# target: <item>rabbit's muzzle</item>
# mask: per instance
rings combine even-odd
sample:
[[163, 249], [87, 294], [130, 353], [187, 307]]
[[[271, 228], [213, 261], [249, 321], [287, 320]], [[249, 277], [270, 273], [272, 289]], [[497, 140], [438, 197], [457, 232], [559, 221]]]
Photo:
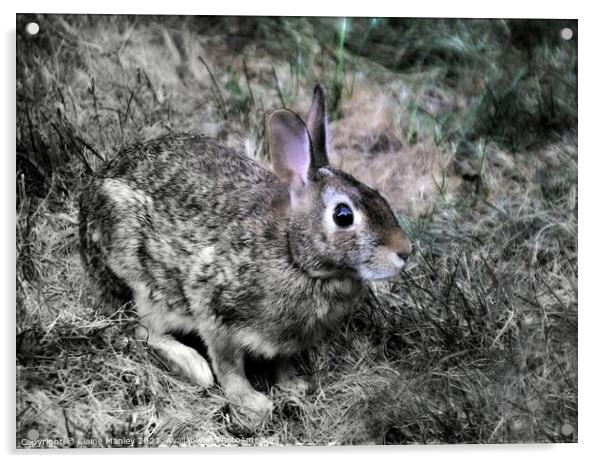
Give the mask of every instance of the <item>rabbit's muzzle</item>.
[[392, 258], [400, 269], [406, 264], [409, 259], [410, 255], [412, 251], [412, 247], [411, 243], [402, 231], [396, 233], [392, 234], [388, 248], [389, 247], [394, 255]]
[[400, 229], [390, 236], [387, 243], [379, 246], [373, 250], [369, 259], [361, 264], [359, 268], [359, 274], [363, 279], [372, 281], [377, 280], [389, 279], [397, 276], [408, 262], [412, 249], [412, 245]]

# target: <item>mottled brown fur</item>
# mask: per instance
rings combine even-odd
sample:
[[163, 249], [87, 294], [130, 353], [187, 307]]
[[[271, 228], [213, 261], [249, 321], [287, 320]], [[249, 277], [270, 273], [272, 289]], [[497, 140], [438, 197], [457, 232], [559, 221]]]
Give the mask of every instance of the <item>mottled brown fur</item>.
[[[140, 317], [140, 335], [195, 382], [205, 386], [213, 383], [213, 374], [205, 357], [171, 337], [170, 331], [199, 334], [206, 343], [213, 372], [230, 400], [263, 415], [272, 408], [269, 399], [252, 388], [244, 374], [244, 355], [285, 358], [311, 346], [327, 330], [349, 313], [365, 294], [364, 280], [391, 277], [400, 270], [411, 249], [388, 204], [378, 193], [347, 174], [327, 166], [326, 129], [322, 92], [317, 88], [309, 118], [318, 134], [312, 137], [299, 117], [287, 110], [276, 111], [270, 121], [270, 151], [279, 176], [266, 170], [249, 158], [205, 136], [193, 134], [173, 134], [126, 148], [94, 175], [80, 197], [80, 235], [82, 259], [91, 276], [113, 304], [133, 299]], [[338, 200], [352, 203], [357, 222], [347, 230], [336, 228], [330, 209]], [[290, 368], [283, 363], [277, 378], [291, 382]], [[311, 146], [315, 138], [321, 146]]]

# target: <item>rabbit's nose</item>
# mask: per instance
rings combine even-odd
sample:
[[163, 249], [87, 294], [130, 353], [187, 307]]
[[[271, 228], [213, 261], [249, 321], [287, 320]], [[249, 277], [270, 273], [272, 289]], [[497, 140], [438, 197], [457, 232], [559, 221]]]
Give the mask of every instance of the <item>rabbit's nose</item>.
[[396, 267], [401, 268], [406, 264], [409, 258], [412, 251], [412, 246], [409, 240], [399, 229], [397, 232], [390, 235], [389, 242], [389, 250], [392, 251], [392, 258], [395, 263]]
[[404, 250], [405, 251], [400, 251], [396, 252], [396, 255], [406, 263], [407, 263], [410, 257], [410, 253]]
[[412, 250], [412, 246], [410, 242], [407, 238], [403, 237], [398, 239], [395, 247], [395, 252], [398, 257], [407, 263], [410, 257]]

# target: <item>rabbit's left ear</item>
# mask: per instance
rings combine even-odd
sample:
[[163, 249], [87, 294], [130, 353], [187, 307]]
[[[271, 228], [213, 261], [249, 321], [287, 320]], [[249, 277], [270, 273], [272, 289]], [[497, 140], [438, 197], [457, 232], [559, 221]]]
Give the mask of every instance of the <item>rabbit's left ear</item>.
[[312, 169], [316, 170], [329, 164], [327, 147], [328, 141], [328, 127], [327, 114], [325, 110], [325, 101], [323, 87], [318, 83], [314, 90], [314, 94], [311, 106], [307, 118], [307, 128], [309, 132], [313, 150], [312, 163]]
[[299, 116], [289, 110], [281, 109], [274, 112], [270, 117], [268, 127], [268, 142], [271, 158], [273, 171], [281, 180], [292, 186], [303, 186], [307, 183], [311, 162], [311, 146], [309, 134], [304, 123]]

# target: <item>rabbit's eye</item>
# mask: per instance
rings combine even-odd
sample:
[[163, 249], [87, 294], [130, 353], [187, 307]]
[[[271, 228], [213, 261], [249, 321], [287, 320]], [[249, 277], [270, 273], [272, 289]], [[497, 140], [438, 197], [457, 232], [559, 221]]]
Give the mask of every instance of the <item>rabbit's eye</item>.
[[348, 227], [352, 225], [354, 220], [353, 213], [350, 207], [345, 204], [339, 204], [335, 207], [333, 215], [333, 219], [337, 226], [342, 227]]

